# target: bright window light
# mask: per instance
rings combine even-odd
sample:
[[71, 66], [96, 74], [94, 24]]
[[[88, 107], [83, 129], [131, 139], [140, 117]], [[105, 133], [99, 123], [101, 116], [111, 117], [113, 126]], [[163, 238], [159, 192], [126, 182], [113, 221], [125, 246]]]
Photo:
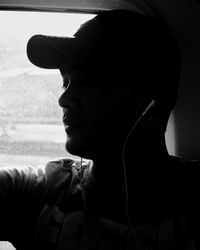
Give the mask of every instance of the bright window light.
[[0, 20], [1, 24], [0, 31], [0, 90], [1, 97], [0, 100], [0, 166], [13, 166], [25, 164], [30, 164], [36, 166], [44, 164], [51, 158], [67, 156], [64, 145], [66, 138], [61, 120], [62, 114], [61, 108], [58, 107], [57, 100], [61, 92], [61, 78], [58, 70], [46, 70], [38, 68], [31, 64], [26, 55], [26, 46], [27, 42], [32, 35], [38, 34], [68, 36], [72, 36], [82, 23], [94, 16], [87, 14], [48, 13], [38, 12], [30, 12], [0, 11]]
[[[40, 69], [30, 63], [26, 55], [26, 46], [27, 42], [32, 35], [38, 34], [68, 36], [72, 36], [82, 23], [94, 16], [87, 14], [57, 13], [32, 12], [0, 11], [0, 97], [0, 167], [5, 166], [17, 166], [30, 165], [36, 167], [44, 165], [50, 160], [63, 157], [71, 156], [65, 150], [66, 135], [62, 123], [62, 111], [58, 104], [58, 98], [61, 93], [62, 80], [58, 70], [48, 70]], [[7, 250], [15, 249], [9, 242], [1, 242], [0, 249]]]

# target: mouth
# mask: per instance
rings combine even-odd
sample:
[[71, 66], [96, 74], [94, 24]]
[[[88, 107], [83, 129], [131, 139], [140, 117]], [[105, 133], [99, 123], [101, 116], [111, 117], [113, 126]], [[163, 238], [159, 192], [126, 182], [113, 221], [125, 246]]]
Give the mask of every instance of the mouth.
[[70, 120], [66, 120], [62, 121], [64, 122], [64, 124], [65, 127], [69, 127], [80, 128], [81, 126], [81, 124], [79, 122]]
[[63, 122], [65, 129], [66, 130], [70, 128], [78, 128], [82, 127], [82, 123], [79, 121], [82, 120], [75, 117], [71, 117], [73, 116], [69, 115], [67, 111], [64, 111], [62, 121], [63, 119]]
[[64, 124], [65, 133], [66, 131], [67, 135], [70, 135], [78, 132], [81, 128], [80, 124], [70, 121], [66, 122]]
[[70, 128], [68, 127], [74, 128], [78, 128], [82, 127], [82, 122], [81, 124], [80, 120], [76, 119], [72, 119], [68, 117], [67, 116], [64, 120], [63, 118], [63, 122], [65, 129]]

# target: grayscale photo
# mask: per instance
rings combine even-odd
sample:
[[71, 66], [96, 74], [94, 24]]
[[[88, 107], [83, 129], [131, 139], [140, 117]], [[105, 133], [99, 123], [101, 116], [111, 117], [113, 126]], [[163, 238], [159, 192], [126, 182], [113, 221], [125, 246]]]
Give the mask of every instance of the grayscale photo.
[[0, 206], [0, 250], [200, 250], [200, 79], [200, 0], [84, 0], [0, 0]]

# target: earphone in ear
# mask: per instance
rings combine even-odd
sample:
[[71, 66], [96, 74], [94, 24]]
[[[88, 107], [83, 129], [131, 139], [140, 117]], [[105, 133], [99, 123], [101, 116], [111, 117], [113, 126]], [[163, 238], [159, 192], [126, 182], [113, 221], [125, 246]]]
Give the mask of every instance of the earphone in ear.
[[122, 152], [123, 152], [127, 142], [130, 136], [133, 132], [137, 126], [140, 121], [153, 106], [154, 108], [155, 102], [155, 100], [153, 99], [149, 99], [151, 100], [147, 103], [149, 104], [145, 106], [144, 110], [142, 110], [142, 113], [141, 113], [132, 127], [129, 132], [124, 143]]
[[142, 113], [141, 116], [143, 116], [155, 105], [155, 101], [156, 100], [152, 99], [151, 100], [147, 106]]

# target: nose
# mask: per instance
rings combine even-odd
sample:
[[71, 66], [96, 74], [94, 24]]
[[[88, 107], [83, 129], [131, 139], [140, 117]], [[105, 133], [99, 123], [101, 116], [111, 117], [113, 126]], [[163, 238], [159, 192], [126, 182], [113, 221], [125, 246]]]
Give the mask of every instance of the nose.
[[67, 104], [67, 99], [69, 99], [65, 97], [67, 96], [66, 93], [66, 89], [60, 96], [58, 100], [58, 103], [61, 108], [66, 108]]
[[80, 99], [77, 94], [70, 90], [70, 87], [68, 87], [61, 95], [58, 100], [58, 104], [59, 104], [61, 108], [67, 109], [69, 107], [76, 107], [80, 105]]

